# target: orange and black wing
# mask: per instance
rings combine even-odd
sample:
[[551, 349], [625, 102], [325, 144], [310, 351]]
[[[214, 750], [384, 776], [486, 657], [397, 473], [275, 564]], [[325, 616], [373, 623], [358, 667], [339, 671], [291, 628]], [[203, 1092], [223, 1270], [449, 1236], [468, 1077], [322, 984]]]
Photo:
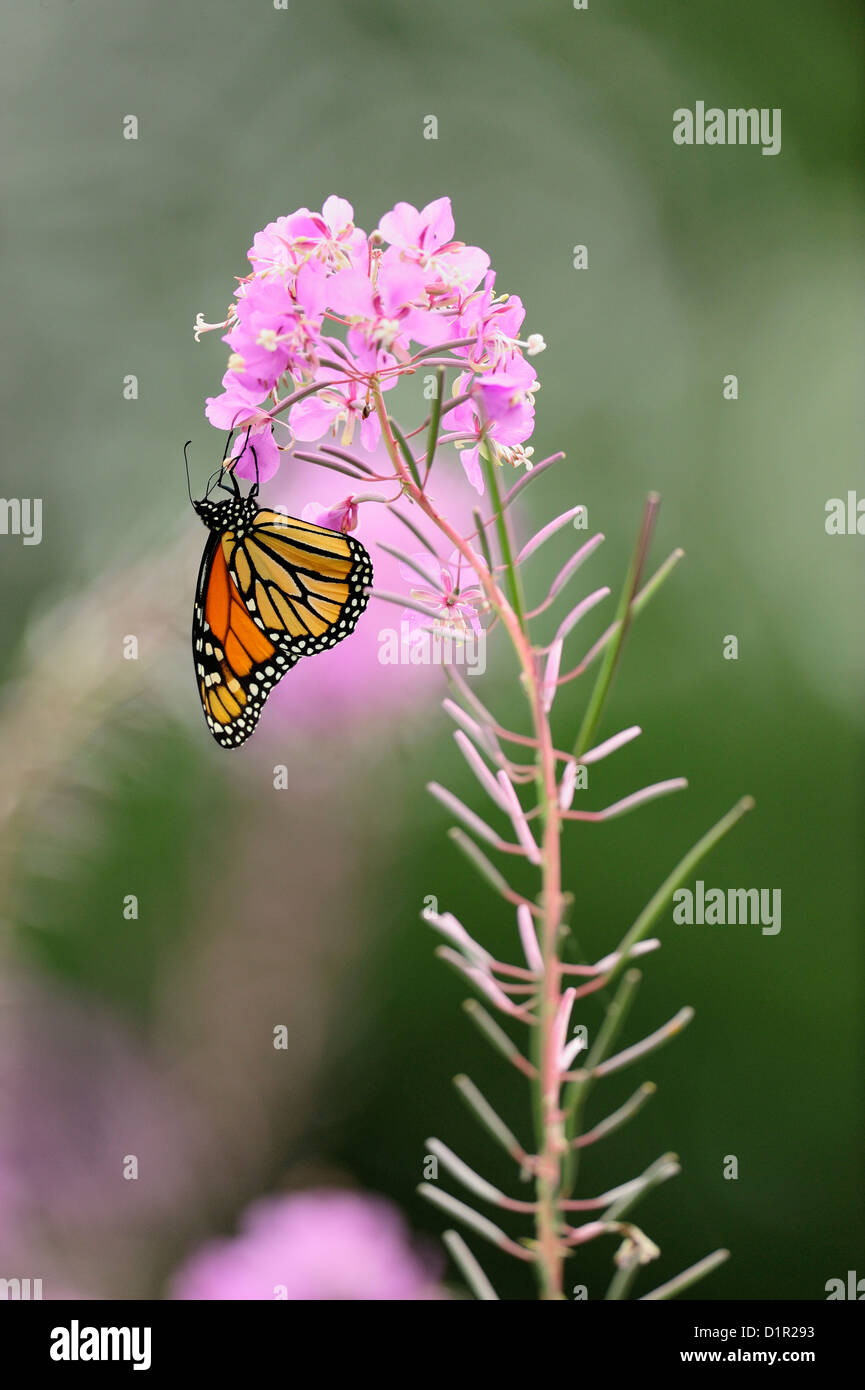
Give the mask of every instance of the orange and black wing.
[[372, 565], [367, 551], [357, 539], [268, 509], [258, 510], [251, 524], [224, 531], [221, 545], [230, 576], [260, 636], [294, 661], [332, 647], [352, 632], [368, 601], [367, 587], [373, 582]]
[[297, 660], [296, 656], [276, 645], [253, 619], [228, 569], [222, 535], [211, 531], [201, 565], [196, 594], [193, 624], [193, 654], [200, 696], [207, 724], [218, 743], [225, 748], [239, 747], [252, 734], [270, 691]]

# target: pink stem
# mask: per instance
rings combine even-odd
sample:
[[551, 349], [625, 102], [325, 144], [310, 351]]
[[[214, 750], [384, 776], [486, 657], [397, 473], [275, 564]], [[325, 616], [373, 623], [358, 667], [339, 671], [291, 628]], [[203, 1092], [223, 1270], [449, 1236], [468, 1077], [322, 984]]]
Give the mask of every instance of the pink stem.
[[536, 1261], [544, 1301], [563, 1300], [563, 1265], [565, 1254], [558, 1204], [562, 1177], [562, 1161], [567, 1149], [558, 1101], [560, 1075], [555, 1023], [561, 1000], [561, 970], [558, 954], [558, 941], [563, 905], [560, 852], [561, 816], [558, 804], [557, 764], [559, 755], [554, 747], [534, 652], [520, 621], [485, 564], [408, 473], [392, 431], [379, 384], [374, 381], [372, 394], [391, 464], [401, 478], [406, 492], [460, 553], [474, 571], [488, 601], [505, 626], [522, 669], [522, 678], [532, 711], [538, 775], [544, 809], [543, 837], [539, 849], [542, 880], [540, 945], [544, 966], [538, 1010], [538, 1081], [540, 1097], [539, 1144], [536, 1166]]

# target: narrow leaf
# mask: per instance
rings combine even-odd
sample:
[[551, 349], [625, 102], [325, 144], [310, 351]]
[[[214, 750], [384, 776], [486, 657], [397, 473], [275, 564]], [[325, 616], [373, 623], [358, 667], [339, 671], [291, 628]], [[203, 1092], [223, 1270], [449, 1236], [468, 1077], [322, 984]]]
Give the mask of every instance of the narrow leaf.
[[411, 476], [420, 491], [424, 490], [420, 477], [415, 459], [409, 446], [402, 432], [394, 420], [389, 417], [389, 422], [392, 433], [397, 442]]
[[641, 1301], [659, 1301], [672, 1298], [702, 1279], [726, 1262], [730, 1255], [729, 1250], [719, 1249], [687, 1269], [674, 1278], [642, 1297]]
[[523, 1055], [493, 1017], [475, 1000], [466, 1000], [462, 1007], [468, 1016], [498, 1052], [527, 1076], [534, 1077], [536, 1073], [535, 1068]]
[[498, 1248], [507, 1252], [524, 1261], [534, 1262], [534, 1255], [529, 1251], [512, 1240], [494, 1223], [451, 1195], [429, 1183], [423, 1183], [416, 1189], [418, 1194], [455, 1217]]
[[499, 1301], [498, 1296], [479, 1263], [459, 1233], [449, 1229], [443, 1233], [442, 1239], [455, 1263], [458, 1267], [470, 1289], [479, 1301]]
[[585, 509], [583, 505], [579, 504], [558, 516], [542, 528], [523, 546], [516, 559], [516, 565], [520, 565], [533, 554], [549, 539]]
[[[655, 893], [626, 934], [618, 948], [624, 962], [632, 946], [643, 938], [656, 921], [676, 890], [690, 875], [705, 856], [754, 805], [753, 798], [745, 796], [703, 836], [683, 858]], [[619, 965], [613, 969], [613, 976], [618, 973]]]
[[660, 498], [653, 492], [647, 500], [637, 541], [621, 596], [616, 620], [618, 624], [616, 635], [607, 648], [574, 748], [575, 756], [579, 757], [589, 745], [599, 723], [628, 628], [631, 615], [631, 606], [638, 590], [653, 534]]
[[521, 628], [525, 629], [525, 621], [524, 606], [521, 587], [513, 556], [509, 529], [502, 505], [496, 468], [484, 444], [480, 444], [480, 453], [484, 474], [495, 508], [497, 531], [502, 558], [505, 568], [510, 602]]
[[427, 445], [425, 477], [425, 482], [433, 464], [438, 443], [443, 401], [443, 395], [445, 379], [445, 370], [441, 366], [437, 371], [436, 394], [432, 404]]
[[468, 1076], [460, 1074], [454, 1078], [454, 1084], [462, 1098], [488, 1131], [512, 1158], [521, 1164], [526, 1160], [526, 1154], [516, 1137], [474, 1084]]
[[573, 1142], [575, 1148], [583, 1148], [601, 1140], [619, 1128], [636, 1115], [645, 1104], [657, 1091], [655, 1083], [645, 1081], [624, 1104], [584, 1134], [576, 1138]]

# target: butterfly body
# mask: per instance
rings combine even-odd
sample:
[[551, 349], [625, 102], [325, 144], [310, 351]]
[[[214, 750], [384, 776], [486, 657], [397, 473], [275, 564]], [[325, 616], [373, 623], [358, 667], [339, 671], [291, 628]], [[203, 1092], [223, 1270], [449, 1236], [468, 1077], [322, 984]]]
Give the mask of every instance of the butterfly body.
[[233, 749], [244, 743], [255, 729], [263, 706], [274, 687], [299, 659], [326, 650], [351, 633], [367, 604], [373, 569], [366, 549], [354, 538], [258, 505], [256, 484], [244, 498], [232, 473], [233, 495], [217, 503], [206, 497], [192, 504], [209, 531], [199, 573], [194, 606], [192, 642], [197, 683], [207, 725], [220, 746]]

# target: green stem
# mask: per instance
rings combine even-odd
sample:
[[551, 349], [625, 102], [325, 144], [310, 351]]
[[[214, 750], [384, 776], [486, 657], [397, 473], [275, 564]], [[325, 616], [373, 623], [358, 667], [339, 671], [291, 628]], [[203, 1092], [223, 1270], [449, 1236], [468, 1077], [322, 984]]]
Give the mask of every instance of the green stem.
[[521, 628], [525, 631], [525, 608], [520, 580], [515, 567], [510, 535], [506, 514], [502, 508], [500, 492], [496, 468], [484, 444], [480, 444], [480, 450], [485, 480], [493, 502], [496, 520], [496, 526], [503, 563], [505, 567], [507, 586], [511, 606], [516, 614]]

